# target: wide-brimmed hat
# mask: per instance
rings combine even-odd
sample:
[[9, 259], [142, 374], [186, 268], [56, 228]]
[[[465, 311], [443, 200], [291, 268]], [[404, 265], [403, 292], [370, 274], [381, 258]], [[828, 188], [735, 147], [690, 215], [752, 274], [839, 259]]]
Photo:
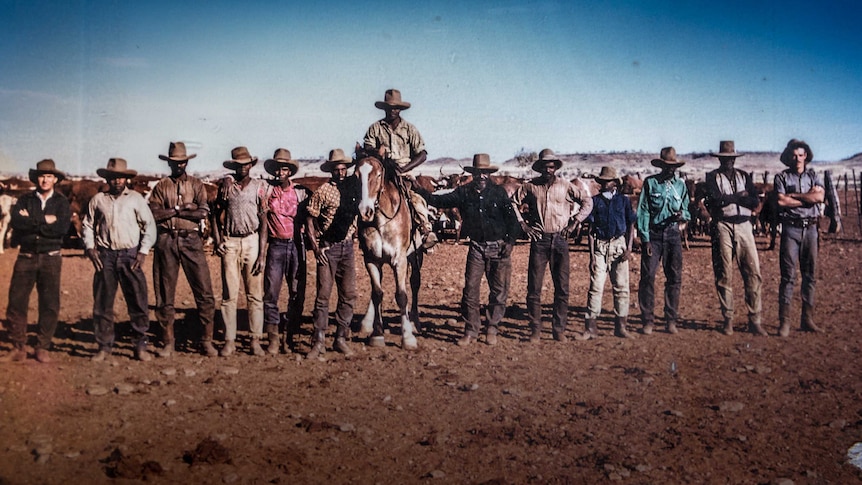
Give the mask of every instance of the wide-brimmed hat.
[[796, 139], [791, 139], [780, 156], [780, 161], [785, 165], [789, 167], [794, 167], [796, 163], [794, 156], [794, 151], [798, 148], [805, 148], [807, 156], [805, 161], [806, 165], [813, 159], [813, 153], [809, 145], [804, 141]]
[[32, 183], [37, 184], [37, 176], [45, 174], [53, 174], [58, 178], [57, 182], [59, 182], [66, 178], [65, 173], [56, 169], [55, 162], [51, 159], [43, 159], [36, 164], [36, 169], [29, 169], [29, 178]]
[[735, 144], [733, 140], [725, 140], [720, 142], [719, 152], [715, 153], [710, 153], [711, 156], [718, 157], [741, 157], [745, 155], [735, 151]]
[[122, 178], [133, 178], [137, 175], [137, 171], [133, 170], [127, 168], [127, 161], [122, 158], [110, 158], [107, 164], [107, 167], [103, 169], [97, 169], [97, 174], [105, 179]]
[[677, 156], [675, 148], [671, 146], [662, 148], [659, 157], [650, 161], [652, 165], [660, 168], [664, 166], [673, 167], [679, 167], [685, 164], [685, 161], [677, 159]]
[[186, 148], [184, 142], [170, 142], [169, 148], [168, 155], [159, 155], [158, 157], [163, 160], [168, 161], [174, 161], [178, 162], [183, 161], [187, 161], [198, 156], [195, 154], [187, 155]]
[[390, 89], [385, 92], [384, 100], [375, 102], [375, 106], [379, 109], [385, 109], [391, 107], [398, 108], [402, 110], [410, 109], [411, 104], [402, 100], [400, 91], [396, 89]]
[[264, 166], [265, 170], [271, 175], [278, 176], [278, 172], [281, 168], [286, 167], [290, 168], [291, 172], [290, 176], [294, 175], [298, 172], [299, 168], [298, 162], [292, 160], [290, 150], [283, 148], [276, 149], [272, 158], [265, 161]]
[[612, 181], [616, 181], [621, 184], [621, 180], [618, 175], [617, 171], [614, 167], [608, 166], [602, 166], [599, 175], [594, 178], [600, 182]]
[[540, 172], [540, 166], [544, 166], [545, 162], [552, 161], [556, 162], [556, 168], [559, 169], [563, 164], [562, 160], [557, 157], [553, 150], [549, 148], [546, 148], [541, 151], [536, 161], [532, 165], [532, 170], [535, 171]]
[[240, 146], [235, 148], [231, 152], [231, 159], [223, 162], [223, 166], [228, 169], [235, 170], [238, 166], [257, 163], [258, 159], [257, 157], [252, 157], [245, 146]]
[[464, 167], [463, 170], [470, 173], [492, 173], [498, 171], [498, 167], [490, 164], [490, 156], [484, 153], [480, 153], [473, 156], [472, 166]]
[[330, 151], [329, 154], [328, 159], [322, 163], [320, 170], [326, 172], [331, 172], [334, 166], [340, 164], [344, 164], [348, 167], [352, 166], [354, 162], [352, 158], [346, 155], [342, 149], [338, 148]]

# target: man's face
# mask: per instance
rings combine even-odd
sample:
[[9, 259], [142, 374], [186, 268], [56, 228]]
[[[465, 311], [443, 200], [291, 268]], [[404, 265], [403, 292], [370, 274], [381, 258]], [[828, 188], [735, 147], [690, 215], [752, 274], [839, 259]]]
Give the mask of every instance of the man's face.
[[179, 177], [185, 174], [188, 161], [184, 160], [185, 161], [169, 161], [169, 166], [171, 170], [173, 177]]
[[277, 176], [279, 180], [285, 181], [289, 179], [292, 174], [292, 172], [291, 168], [284, 166], [278, 168], [277, 172]]
[[238, 164], [235, 169], [235, 174], [237, 179], [241, 180], [249, 176], [253, 163], [248, 163], [244, 164]]
[[726, 168], [733, 168], [735, 163], [736, 157], [719, 157], [719, 162], [721, 167]]
[[602, 192], [610, 191], [614, 191], [618, 189], [618, 184], [617, 180], [603, 180], [599, 182]]
[[793, 152], [793, 159], [795, 163], [795, 167], [798, 174], [804, 172], [806, 160], [808, 155], [806, 150], [802, 147], [797, 147]]
[[113, 195], [117, 195], [121, 194], [126, 187], [128, 180], [126, 177], [116, 177], [107, 179], [108, 189], [109, 194]]
[[331, 175], [332, 180], [337, 184], [338, 184], [344, 181], [347, 175], [348, 170], [347, 165], [343, 163], [339, 163], [332, 168]]
[[544, 178], [548, 180], [552, 180], [555, 178], [555, 174], [557, 170], [557, 163], [554, 161], [546, 161], [540, 168], [540, 173]]
[[387, 107], [385, 111], [385, 120], [390, 123], [392, 123], [397, 120], [400, 120], [400, 116], [401, 108], [393, 107]]
[[57, 181], [57, 178], [54, 174], [48, 173], [37, 175], [37, 185], [40, 193], [45, 193], [50, 192], [54, 187]]
[[478, 191], [483, 191], [488, 185], [490, 181], [490, 173], [482, 171], [479, 171], [473, 175], [475, 186]]

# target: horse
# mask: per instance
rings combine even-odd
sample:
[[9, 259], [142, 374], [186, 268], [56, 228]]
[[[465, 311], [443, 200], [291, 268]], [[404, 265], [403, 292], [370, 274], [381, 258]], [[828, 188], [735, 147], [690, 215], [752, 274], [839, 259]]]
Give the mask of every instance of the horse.
[[[418, 316], [417, 296], [419, 284], [419, 268], [422, 258], [421, 239], [413, 229], [411, 212], [406, 196], [396, 183], [394, 170], [386, 168], [381, 160], [358, 152], [354, 175], [359, 178], [361, 187], [361, 199], [359, 203], [359, 225], [358, 238], [371, 283], [371, 300], [365, 316], [362, 321], [362, 334], [370, 334], [369, 346], [384, 346], [381, 304], [383, 299], [382, 274], [384, 264], [391, 266], [395, 276], [396, 288], [395, 298], [401, 317], [402, 349], [413, 350], [418, 347], [414, 331], [414, 322]], [[418, 261], [414, 264], [412, 273], [409, 279], [413, 293], [412, 315], [408, 314], [408, 256], [416, 257]]]

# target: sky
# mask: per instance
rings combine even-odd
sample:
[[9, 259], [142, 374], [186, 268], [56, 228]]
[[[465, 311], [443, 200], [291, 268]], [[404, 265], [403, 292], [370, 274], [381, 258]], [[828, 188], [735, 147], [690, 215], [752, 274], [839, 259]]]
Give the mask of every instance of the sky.
[[184, 141], [197, 158], [190, 162], [189, 171], [217, 171], [235, 146], [243, 145], [263, 161], [279, 147], [289, 148], [295, 158], [318, 159], [335, 147], [349, 151], [382, 112], [373, 106], [389, 88], [397, 88], [412, 106], [401, 115], [421, 131], [430, 159], [488, 153], [496, 164], [521, 152], [551, 147], [558, 153], [637, 150], [654, 153], [671, 144], [681, 153], [717, 151], [720, 140], [734, 139], [738, 151], [780, 151], [791, 137], [805, 139], [819, 161], [837, 161], [862, 151], [862, 36], [857, 25], [862, 6], [857, 0], [700, 2], [695, 0], [336, 2], [246, 1], [0, 0], [0, 173], [25, 172], [43, 158], [53, 158], [60, 169], [74, 175], [92, 175], [112, 157], [122, 157], [141, 173], [165, 173], [168, 167], [157, 155], [166, 154], [170, 140]]

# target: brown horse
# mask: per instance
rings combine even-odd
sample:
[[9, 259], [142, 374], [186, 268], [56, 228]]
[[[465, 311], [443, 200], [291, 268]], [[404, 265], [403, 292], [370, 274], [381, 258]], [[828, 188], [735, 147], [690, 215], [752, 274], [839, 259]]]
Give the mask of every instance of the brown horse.
[[408, 203], [402, 190], [396, 185], [394, 172], [385, 168], [383, 162], [373, 157], [358, 155], [355, 174], [361, 181], [361, 199], [359, 203], [360, 222], [358, 236], [372, 288], [369, 306], [362, 324], [362, 333], [371, 334], [369, 344], [375, 346], [384, 346], [381, 304], [383, 299], [382, 276], [384, 263], [391, 267], [395, 276], [396, 292], [395, 298], [401, 317], [402, 348], [408, 350], [417, 349], [417, 341], [414, 335], [414, 325], [408, 314], [408, 258], [421, 244], [412, 228], [412, 219]]

